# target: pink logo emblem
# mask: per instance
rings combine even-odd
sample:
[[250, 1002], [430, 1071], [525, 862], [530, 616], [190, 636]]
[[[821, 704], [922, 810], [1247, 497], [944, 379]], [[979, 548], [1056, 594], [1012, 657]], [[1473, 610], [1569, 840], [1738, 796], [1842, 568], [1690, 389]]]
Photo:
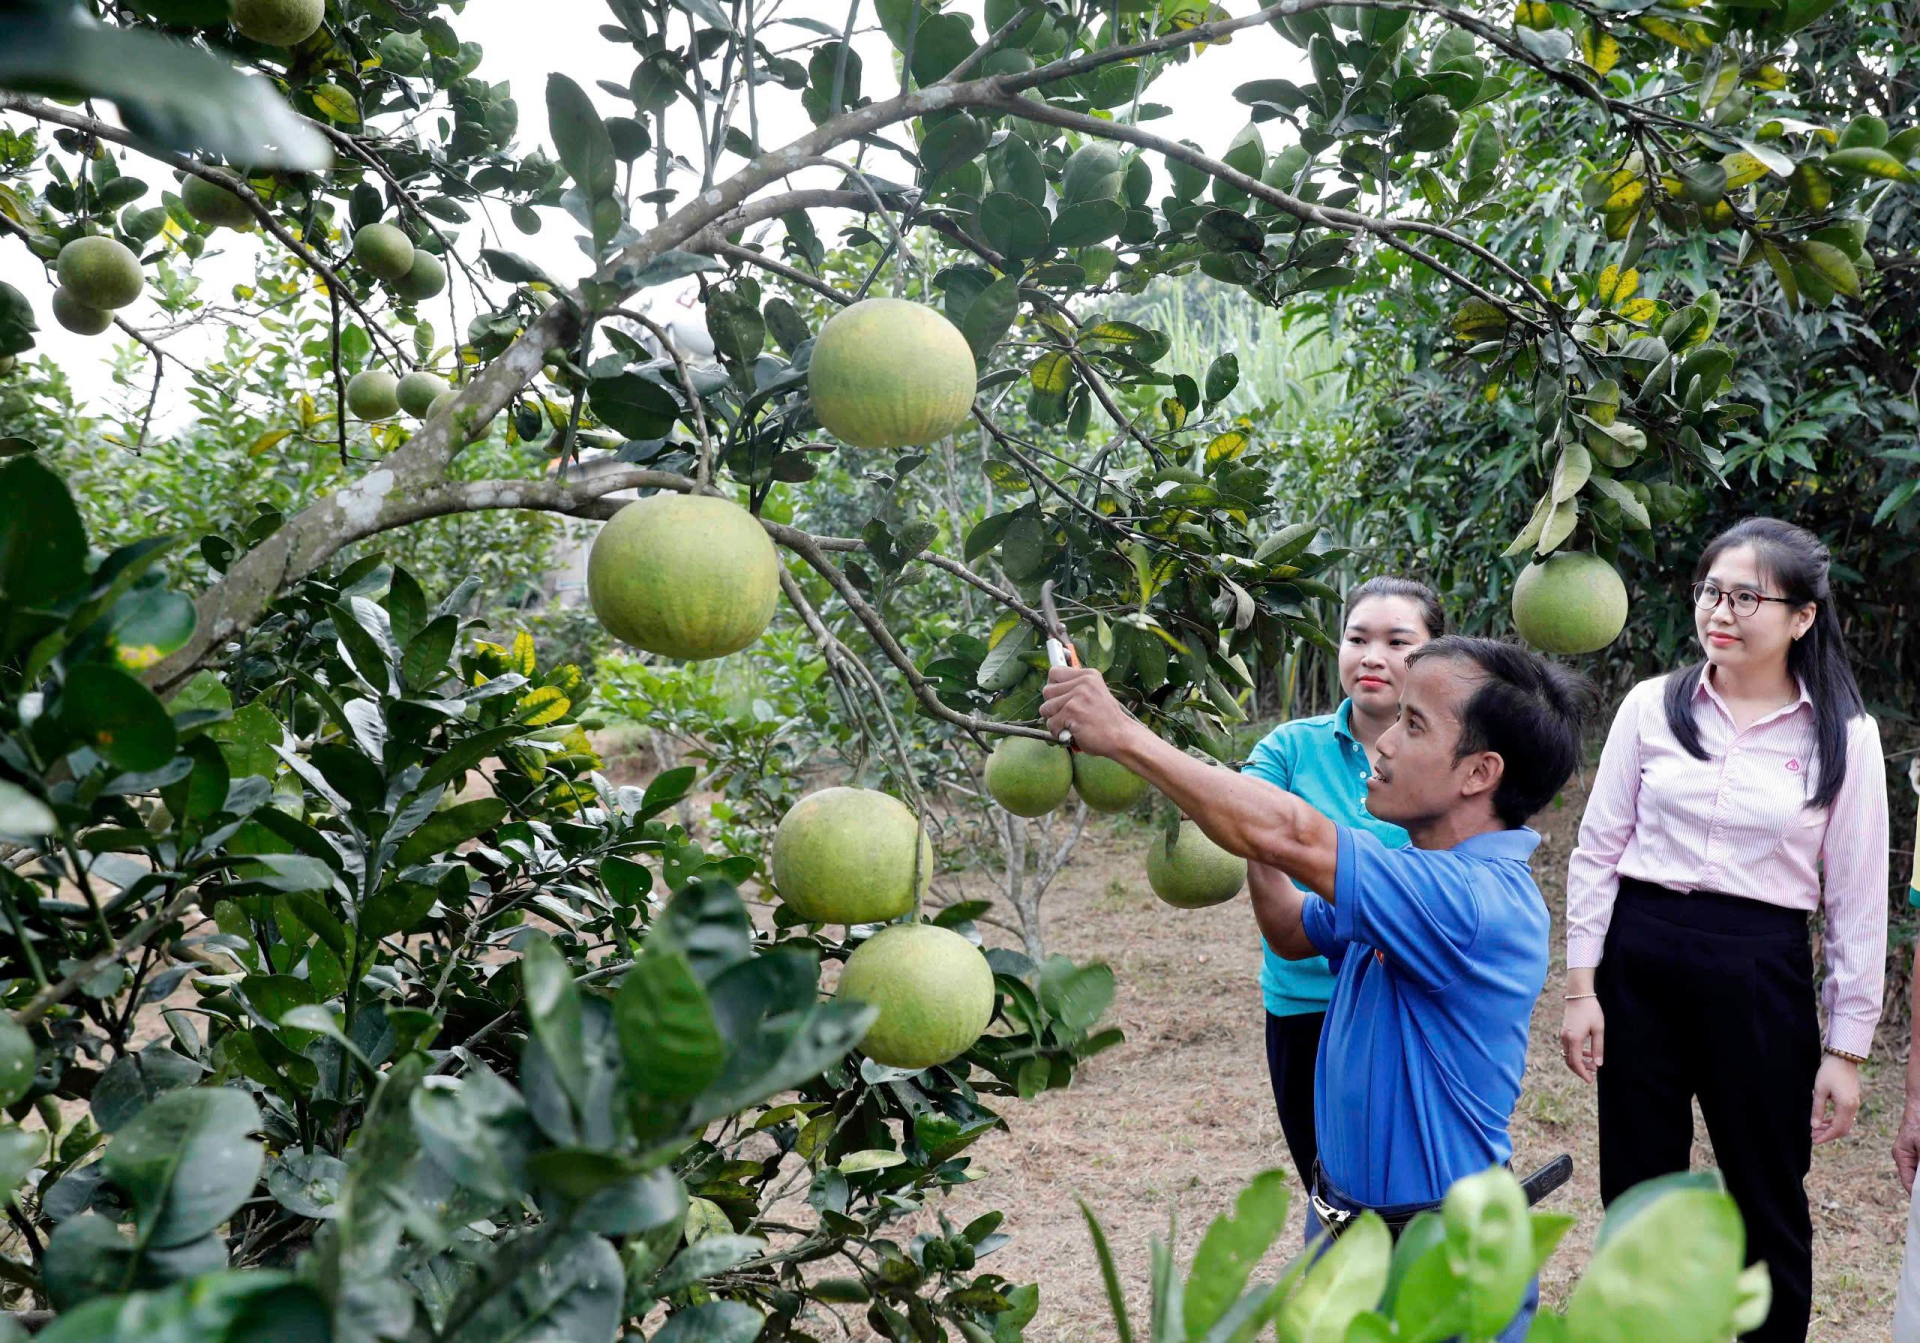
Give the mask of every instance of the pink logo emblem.
[[1800, 768], [1800, 762], [1796, 759], [1790, 759], [1786, 764], [1786, 769], [1791, 772], [1798, 772]]

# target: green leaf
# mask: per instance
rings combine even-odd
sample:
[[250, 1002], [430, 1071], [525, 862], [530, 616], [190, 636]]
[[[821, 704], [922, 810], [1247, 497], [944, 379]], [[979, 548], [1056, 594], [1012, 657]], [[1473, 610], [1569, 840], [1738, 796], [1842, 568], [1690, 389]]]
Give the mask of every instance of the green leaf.
[[100, 1131], [111, 1134], [123, 1129], [160, 1095], [199, 1083], [204, 1073], [202, 1066], [160, 1044], [152, 1044], [138, 1052], [117, 1058], [99, 1077], [89, 1098], [90, 1113]]
[[546, 92], [549, 126], [561, 161], [569, 176], [591, 200], [611, 195], [616, 184], [616, 160], [607, 128], [580, 85], [565, 75], [554, 71], [548, 77]]
[[1048, 239], [1050, 246], [1060, 248], [1076, 248], [1100, 243], [1119, 233], [1126, 219], [1126, 210], [1118, 201], [1103, 199], [1084, 201], [1064, 206], [1052, 224]]
[[640, 373], [624, 372], [610, 378], [594, 378], [589, 385], [588, 400], [594, 416], [609, 428], [632, 439], [659, 439], [670, 433], [680, 413], [680, 405], [673, 393], [662, 384]]
[[586, 1104], [586, 1054], [580, 994], [574, 982], [573, 969], [548, 937], [533, 940], [522, 953], [521, 976], [530, 1027], [542, 1046], [563, 1088], [578, 1107]]
[[1238, 1195], [1233, 1213], [1215, 1218], [1195, 1253], [1184, 1298], [1184, 1321], [1188, 1338], [1202, 1338], [1234, 1304], [1244, 1290], [1250, 1273], [1270, 1248], [1284, 1227], [1288, 1203], [1285, 1171], [1275, 1169], [1259, 1173]]
[[394, 881], [387, 884], [360, 908], [355, 925], [361, 939], [376, 939], [414, 931], [428, 915], [438, 896], [436, 888], [416, 882]]
[[[492, 1343], [582, 1340], [610, 1343], [618, 1334], [626, 1299], [625, 1273], [618, 1253], [605, 1238], [578, 1231], [548, 1238], [540, 1253], [445, 1343]], [[721, 1343], [717, 1335], [683, 1334], [684, 1340]], [[664, 1329], [652, 1336], [656, 1343], [668, 1332]], [[757, 1331], [761, 1317], [750, 1310]]]
[[616, 1023], [630, 1083], [649, 1100], [684, 1101], [698, 1095], [719, 1077], [727, 1056], [707, 995], [682, 952], [654, 947], [650, 945], [622, 980], [614, 998]]
[[526, 1105], [519, 1093], [482, 1065], [465, 1072], [455, 1090], [419, 1088], [408, 1098], [413, 1131], [423, 1155], [455, 1182], [486, 1199], [502, 1202], [518, 1197], [525, 1186], [525, 1164], [535, 1136]]
[[1651, 528], [1651, 520], [1646, 506], [1633, 491], [1620, 481], [1608, 477], [1593, 475], [1587, 482], [1588, 486], [1616, 503], [1636, 529], [1647, 530]]
[[54, 833], [57, 828], [57, 820], [49, 807], [20, 786], [0, 779], [0, 836], [18, 842]]
[[299, 1216], [329, 1221], [338, 1216], [340, 1191], [347, 1172], [346, 1163], [323, 1151], [307, 1152], [295, 1149], [286, 1152], [271, 1164], [267, 1173], [268, 1191], [280, 1205]]
[[1011, 326], [1018, 313], [1020, 300], [1017, 282], [1014, 276], [1006, 275], [997, 279], [977, 296], [967, 310], [960, 327], [978, 362], [983, 363]]
[[408, 837], [394, 857], [395, 866], [403, 869], [431, 861], [435, 856], [452, 853], [460, 844], [492, 831], [506, 818], [509, 808], [504, 800], [492, 796], [473, 799], [436, 812]]
[[1387, 1281], [1393, 1241], [1378, 1215], [1367, 1213], [1356, 1219], [1316, 1262], [1281, 1308], [1278, 1329], [1282, 1343], [1341, 1343], [1352, 1318], [1377, 1305]]
[[14, 458], [0, 468], [0, 494], [9, 504], [0, 514], [0, 592], [15, 604], [32, 610], [72, 594], [86, 581], [87, 538], [80, 515], [63, 480], [35, 455]]
[[1510, 1171], [1497, 1167], [1454, 1183], [1441, 1207], [1449, 1265], [1459, 1280], [1470, 1336], [1494, 1338], [1517, 1314], [1533, 1274], [1531, 1226], [1524, 1192]]
[[921, 181], [931, 182], [942, 174], [975, 158], [987, 148], [989, 136], [987, 128], [973, 116], [961, 111], [941, 122], [930, 131], [920, 146]]
[[157, 1098], [111, 1141], [102, 1160], [103, 1175], [125, 1191], [133, 1206], [141, 1243], [161, 1249], [183, 1245], [215, 1231], [251, 1196], [262, 1165], [262, 1147], [245, 1135], [260, 1127], [260, 1114], [253, 1100], [242, 1091], [226, 1088], [195, 1088], [170, 1092]]
[[753, 1307], [737, 1301], [721, 1300], [707, 1302], [672, 1315], [652, 1337], [651, 1343], [750, 1343], [758, 1337], [764, 1325], [763, 1317]]
[[1218, 355], [1210, 364], [1204, 380], [1204, 398], [1210, 404], [1217, 404], [1225, 400], [1238, 384], [1240, 378], [1239, 361], [1234, 353], [1228, 352]]
[[1807, 262], [1834, 290], [1851, 298], [1860, 298], [1862, 290], [1858, 270], [1844, 252], [1829, 243], [1809, 240], [1798, 245], [1800, 254]]
[[33, 332], [39, 329], [30, 303], [22, 292], [10, 284], [0, 281], [0, 356], [18, 355], [34, 347]]
[[726, 1234], [705, 1237], [683, 1249], [659, 1274], [649, 1288], [655, 1297], [666, 1297], [715, 1274], [729, 1270], [765, 1251], [768, 1243], [760, 1237]]
[[997, 191], [989, 194], [982, 203], [979, 217], [981, 229], [991, 247], [1006, 257], [1020, 259], [1035, 257], [1046, 251], [1049, 244], [1049, 219], [1045, 210], [1022, 197]]
[[1584, 1343], [1622, 1343], [1656, 1337], [1664, 1343], [1719, 1343], [1734, 1332], [1733, 1316], [1743, 1299], [1744, 1236], [1737, 1208], [1731, 1197], [1721, 1190], [1668, 1187], [1599, 1244], [1566, 1309], [1569, 1336]]
[[1854, 177], [1870, 177], [1900, 181], [1912, 181], [1912, 174], [1900, 160], [1884, 148], [1861, 145], [1837, 150], [1826, 155], [1822, 161], [1824, 166]]
[[1079, 1206], [1088, 1225], [1100, 1267], [1103, 1284], [1114, 1319], [1115, 1331], [1120, 1343], [1133, 1343], [1133, 1335], [1125, 1299], [1104, 1229], [1084, 1200], [1079, 1200]]
[[64, 725], [112, 764], [123, 770], [141, 771], [157, 769], [173, 757], [177, 742], [172, 719], [157, 697], [139, 679], [118, 667], [89, 662], [73, 670], [61, 691], [60, 716]]

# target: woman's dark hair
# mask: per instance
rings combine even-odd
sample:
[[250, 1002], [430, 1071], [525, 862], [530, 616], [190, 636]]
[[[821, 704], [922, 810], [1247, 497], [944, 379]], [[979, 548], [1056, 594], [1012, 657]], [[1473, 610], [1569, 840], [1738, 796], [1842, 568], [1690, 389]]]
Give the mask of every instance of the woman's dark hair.
[[1446, 633], [1444, 612], [1437, 596], [1428, 586], [1415, 580], [1399, 576], [1383, 575], [1369, 579], [1347, 593], [1344, 619], [1350, 620], [1355, 609], [1364, 601], [1375, 598], [1403, 598], [1413, 602], [1418, 609], [1429, 638], [1438, 638]]
[[1407, 666], [1435, 658], [1459, 659], [1475, 664], [1483, 675], [1460, 712], [1461, 729], [1454, 756], [1455, 763], [1471, 754], [1489, 750], [1501, 756], [1505, 766], [1493, 799], [1494, 811], [1508, 828], [1521, 826], [1551, 801], [1571, 776], [1579, 760], [1581, 732], [1598, 698], [1589, 678], [1509, 641], [1456, 635], [1439, 637], [1409, 652]]
[[[1753, 546], [1760, 570], [1780, 590], [1774, 594], [1789, 599], [1796, 609], [1817, 602], [1816, 617], [1806, 633], [1789, 646], [1787, 669], [1805, 688], [1814, 708], [1819, 783], [1808, 803], [1819, 808], [1831, 804], [1846, 778], [1848, 723], [1866, 710], [1851, 667], [1829, 583], [1830, 552], [1811, 532], [1780, 520], [1752, 516], [1718, 534], [1702, 553], [1695, 571], [1696, 582], [1706, 577], [1717, 558], [1738, 546]], [[1707, 759], [1694, 713], [1694, 698], [1707, 664], [1704, 660], [1672, 675], [1666, 687], [1664, 705], [1670, 730], [1687, 751], [1697, 759]]]

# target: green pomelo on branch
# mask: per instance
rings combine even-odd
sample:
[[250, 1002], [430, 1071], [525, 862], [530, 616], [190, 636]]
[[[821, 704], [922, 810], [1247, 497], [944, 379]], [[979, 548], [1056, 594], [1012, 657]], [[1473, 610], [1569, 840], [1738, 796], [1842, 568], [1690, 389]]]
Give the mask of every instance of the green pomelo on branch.
[[239, 195], [201, 177], [188, 175], [183, 182], [179, 193], [183, 207], [196, 219], [211, 226], [244, 230], [253, 227], [255, 219], [247, 204]]
[[1073, 784], [1074, 770], [1070, 752], [1064, 747], [1029, 737], [1009, 735], [997, 743], [990, 755], [984, 772], [987, 789], [999, 805], [1015, 815], [1032, 818], [1051, 812], [1064, 801]]
[[1074, 789], [1091, 810], [1107, 814], [1116, 814], [1130, 810], [1150, 789], [1145, 779], [1112, 760], [1080, 752], [1071, 754]]
[[919, 1069], [945, 1063], [961, 1055], [977, 1041], [992, 1019], [995, 995], [992, 969], [979, 949], [958, 933], [928, 924], [903, 924], [886, 927], [858, 947], [847, 960], [838, 984], [838, 997], [872, 1004], [879, 1013], [859, 1047], [868, 1057], [885, 1066]]
[[319, 29], [324, 17], [324, 0], [233, 0], [232, 21], [235, 28], [248, 38], [268, 45], [291, 47], [304, 41]]
[[447, 273], [443, 262], [436, 256], [422, 249], [415, 248], [408, 272], [388, 285], [395, 295], [406, 300], [417, 302], [433, 298], [444, 290], [447, 280]]
[[367, 421], [385, 420], [398, 413], [400, 406], [398, 397], [399, 381], [391, 372], [383, 369], [368, 369], [357, 374], [347, 381], [346, 392], [348, 409], [359, 419]]
[[770, 622], [779, 597], [781, 564], [774, 546], [754, 516], [736, 504], [713, 497], [660, 493], [626, 505], [596, 535], [588, 561], [589, 600], [602, 626], [617, 639], [654, 654], [686, 660], [704, 660], [736, 652], [754, 642]]
[[355, 261], [371, 274], [384, 281], [395, 282], [407, 275], [414, 263], [414, 248], [406, 234], [394, 225], [376, 222], [362, 227], [355, 233], [352, 250]]
[[1609, 562], [1592, 552], [1565, 552], [1551, 555], [1543, 562], [1526, 566], [1517, 578], [1512, 595], [1512, 612], [1515, 628], [1526, 642], [1545, 652], [1567, 655], [1595, 652], [1613, 642], [1623, 629], [1630, 608], [1624, 582]]
[[774, 833], [770, 866], [774, 886], [784, 903], [808, 922], [851, 925], [897, 919], [913, 908], [916, 891], [923, 897], [929, 887], [934, 860], [931, 840], [910, 808], [885, 792], [847, 787], [831, 787], [804, 796], [783, 816]]
[[399, 408], [415, 418], [426, 419], [437, 399], [451, 391], [447, 382], [437, 375], [416, 369], [399, 379], [396, 395]]
[[1181, 909], [1195, 909], [1221, 904], [1235, 897], [1247, 880], [1247, 861], [1217, 845], [1192, 821], [1182, 820], [1170, 851], [1163, 831], [1157, 835], [1147, 855], [1147, 875], [1151, 889], [1163, 902]]
[[64, 328], [79, 335], [96, 335], [107, 330], [113, 323], [112, 311], [93, 307], [82, 302], [66, 287], [56, 288], [51, 298], [51, 308], [54, 318]]
[[133, 303], [141, 295], [144, 279], [138, 257], [127, 247], [113, 238], [97, 235], [77, 239], [65, 245], [57, 256], [56, 269], [60, 285], [67, 290], [74, 300], [91, 308], [109, 310], [121, 308]]
[[859, 448], [889, 449], [928, 444], [954, 432], [968, 417], [977, 386], [975, 358], [964, 336], [950, 321], [930, 307], [898, 298], [863, 299], [834, 315], [819, 332], [811, 358], [808, 381], [814, 411], [822, 426], [846, 443]]

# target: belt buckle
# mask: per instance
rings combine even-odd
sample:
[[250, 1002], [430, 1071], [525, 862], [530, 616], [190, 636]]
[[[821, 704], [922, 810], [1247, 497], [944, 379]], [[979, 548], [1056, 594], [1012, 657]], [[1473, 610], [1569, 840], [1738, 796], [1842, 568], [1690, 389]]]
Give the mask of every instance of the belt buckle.
[[1337, 1239], [1345, 1230], [1356, 1214], [1352, 1210], [1336, 1208], [1321, 1197], [1316, 1186], [1310, 1194], [1310, 1201], [1314, 1212], [1331, 1239]]

